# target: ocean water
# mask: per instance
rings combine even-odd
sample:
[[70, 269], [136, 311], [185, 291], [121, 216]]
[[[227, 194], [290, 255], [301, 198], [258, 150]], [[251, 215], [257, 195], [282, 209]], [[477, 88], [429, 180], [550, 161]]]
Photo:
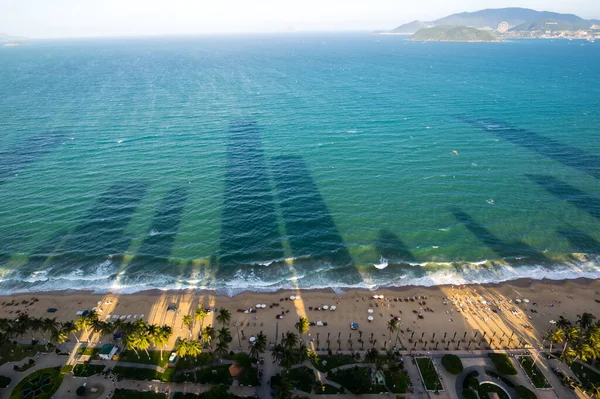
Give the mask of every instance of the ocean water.
[[244, 290], [273, 290], [284, 287], [335, 288], [496, 282], [523, 277], [556, 279], [600, 276], [600, 44], [581, 41], [519, 40], [503, 43], [417, 43], [400, 36], [349, 34], [290, 34], [36, 41], [26, 46], [0, 48], [0, 293], [73, 289], [131, 292], [147, 289], [209, 288], [232, 294]]

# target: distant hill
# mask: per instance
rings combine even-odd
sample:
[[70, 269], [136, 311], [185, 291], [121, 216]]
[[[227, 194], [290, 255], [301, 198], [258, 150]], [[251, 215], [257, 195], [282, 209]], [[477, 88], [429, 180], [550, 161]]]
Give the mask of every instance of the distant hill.
[[413, 34], [421, 29], [431, 27], [435, 25], [431, 22], [427, 22], [415, 20], [409, 23], [402, 25], [391, 31], [391, 33], [404, 34]]
[[414, 21], [399, 26], [390, 32], [395, 33], [411, 33], [423, 28], [436, 26], [459, 25], [477, 28], [483, 28], [487, 27], [495, 29], [502, 22], [507, 22], [510, 27], [514, 30], [534, 30], [549, 21], [559, 22], [559, 26], [567, 27], [565, 30], [589, 29], [592, 25], [600, 23], [596, 20], [586, 20], [574, 14], [565, 14], [546, 11], [537, 11], [532, 9], [511, 7], [513, 8], [488, 9], [472, 12], [466, 12], [454, 14], [430, 22], [424, 21]]
[[572, 31], [581, 30], [585, 30], [589, 29], [593, 25], [585, 21], [570, 21], [551, 19], [546, 19], [535, 22], [527, 22], [516, 26], [510, 29], [512, 31], [563, 31], [568, 30]]
[[15, 40], [23, 40], [28, 38], [22, 37], [12, 36], [5, 33], [1, 33], [0, 31], [0, 41]]
[[422, 41], [439, 41], [462, 42], [492, 42], [500, 40], [489, 31], [484, 31], [469, 27], [457, 25], [445, 25], [428, 28], [424, 28], [416, 32], [409, 40]]

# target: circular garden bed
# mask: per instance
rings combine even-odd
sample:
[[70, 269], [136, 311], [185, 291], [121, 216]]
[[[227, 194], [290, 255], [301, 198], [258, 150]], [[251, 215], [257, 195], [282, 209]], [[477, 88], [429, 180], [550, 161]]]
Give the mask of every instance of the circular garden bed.
[[63, 378], [59, 368], [47, 368], [36, 371], [17, 384], [10, 395], [10, 399], [49, 399], [57, 391], [61, 384]]

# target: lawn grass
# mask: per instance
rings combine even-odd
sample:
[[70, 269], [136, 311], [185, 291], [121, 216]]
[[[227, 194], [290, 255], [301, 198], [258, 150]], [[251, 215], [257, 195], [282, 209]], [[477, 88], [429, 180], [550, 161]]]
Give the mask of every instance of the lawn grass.
[[112, 398], [115, 399], [167, 399], [168, 397], [167, 395], [162, 393], [148, 392], [144, 392], [131, 390], [121, 389], [116, 389], [114, 394]]
[[22, 360], [28, 357], [33, 357], [39, 352], [48, 352], [45, 345], [35, 344], [37, 345], [23, 344], [18, 344], [6, 343], [0, 346], [0, 365], [10, 361], [11, 362], [17, 362]]
[[315, 394], [320, 395], [332, 395], [340, 393], [340, 392], [337, 388], [333, 386], [328, 384], [324, 384], [319, 388], [315, 389]]
[[571, 367], [571, 369], [581, 382], [583, 387], [588, 390], [592, 385], [600, 385], [600, 375], [597, 371], [592, 368], [588, 366], [578, 362], [574, 362]]
[[372, 388], [369, 368], [357, 366], [350, 368], [328, 373], [327, 378], [332, 381], [336, 382], [352, 393], [358, 395], [368, 393], [370, 393]]
[[138, 351], [138, 355], [134, 351], [126, 350], [119, 354], [119, 362], [125, 362], [136, 363], [149, 364], [156, 365], [160, 367], [166, 367], [168, 360], [169, 356], [169, 352], [164, 352], [161, 360], [161, 351], [148, 351], [148, 355], [145, 351]]
[[387, 387], [394, 393], [398, 394], [407, 393], [410, 379], [409, 378], [405, 371], [402, 370], [393, 372], [388, 370], [384, 372], [385, 379]]
[[[37, 387], [41, 388], [40, 394], [33, 396], [29, 395], [26, 399], [47, 399], [52, 398], [53, 394], [57, 391], [61, 384], [64, 376], [60, 372], [60, 367], [55, 368], [49, 368], [41, 369], [32, 373], [16, 385], [11, 394], [10, 399], [24, 399], [23, 390], [31, 389]], [[49, 384], [39, 385], [40, 377], [44, 380], [49, 379]]]
[[534, 387], [539, 389], [544, 388], [552, 388], [551, 384], [547, 380], [542, 372], [536, 364], [531, 356], [521, 356], [517, 358], [519, 363], [525, 372], [529, 377]]
[[[361, 363], [352, 355], [334, 355], [330, 356], [326, 355], [316, 357], [317, 361], [315, 363], [315, 359], [312, 360], [313, 366], [320, 371], [325, 373], [337, 367], [349, 364]], [[326, 361], [326, 365], [321, 364], [324, 361]]]
[[315, 376], [312, 370], [305, 366], [295, 368], [284, 372], [283, 375], [287, 376], [289, 380], [292, 384], [294, 388], [305, 392], [310, 393], [314, 384], [316, 380]]
[[99, 374], [105, 369], [105, 365], [93, 365], [86, 363], [82, 364], [77, 364], [73, 369], [73, 375], [81, 377], [88, 377], [92, 375]]
[[92, 359], [96, 357], [99, 352], [100, 352], [101, 348], [97, 347], [88, 346], [86, 347], [82, 347], [78, 348], [77, 353], [78, 355], [83, 356], [90, 356]]
[[236, 353], [232, 356], [233, 355], [227, 355], [223, 357], [223, 359], [236, 361], [240, 366], [245, 367], [243, 368], [250, 367], [252, 364], [252, 358], [247, 353], [243, 352], [238, 352], [240, 353]]
[[193, 372], [179, 373], [174, 376], [174, 382], [191, 382], [205, 384], [230, 384], [232, 380], [229, 370], [230, 364], [225, 365], [211, 366], [202, 368]]
[[496, 369], [500, 374], [505, 375], [517, 375], [518, 373], [517, 369], [514, 366], [507, 354], [503, 353], [489, 353], [488, 356], [492, 361]]
[[240, 385], [247, 386], [258, 386], [259, 384], [258, 369], [251, 365], [247, 367], [244, 367], [244, 372], [240, 378], [239, 381]]
[[463, 365], [461, 359], [456, 355], [450, 354], [446, 354], [441, 357], [441, 362], [445, 369], [450, 373], [454, 375], [457, 375], [463, 372]]
[[417, 358], [416, 361], [424, 381], [425, 388], [430, 391], [443, 390], [443, 388], [431, 358]]
[[195, 357], [191, 356], [187, 356], [180, 358], [177, 362], [176, 366], [176, 370], [186, 370], [210, 364], [213, 360], [213, 356], [211, 352], [204, 352]]
[[113, 373], [120, 379], [145, 380], [162, 380], [163, 374], [155, 370], [130, 367], [120, 366], [114, 366]]

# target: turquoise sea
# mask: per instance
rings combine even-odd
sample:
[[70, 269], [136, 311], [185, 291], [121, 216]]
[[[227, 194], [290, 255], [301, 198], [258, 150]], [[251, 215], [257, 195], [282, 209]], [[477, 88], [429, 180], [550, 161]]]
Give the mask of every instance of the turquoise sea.
[[333, 288], [497, 282], [523, 277], [557, 279], [600, 276], [600, 44], [582, 41], [518, 40], [502, 43], [417, 43], [400, 36], [380, 36], [363, 33], [289, 34], [33, 41], [25, 46], [0, 48], [0, 293], [68, 289], [129, 292], [157, 288], [215, 288], [230, 295], [243, 290], [274, 290], [282, 287]]

